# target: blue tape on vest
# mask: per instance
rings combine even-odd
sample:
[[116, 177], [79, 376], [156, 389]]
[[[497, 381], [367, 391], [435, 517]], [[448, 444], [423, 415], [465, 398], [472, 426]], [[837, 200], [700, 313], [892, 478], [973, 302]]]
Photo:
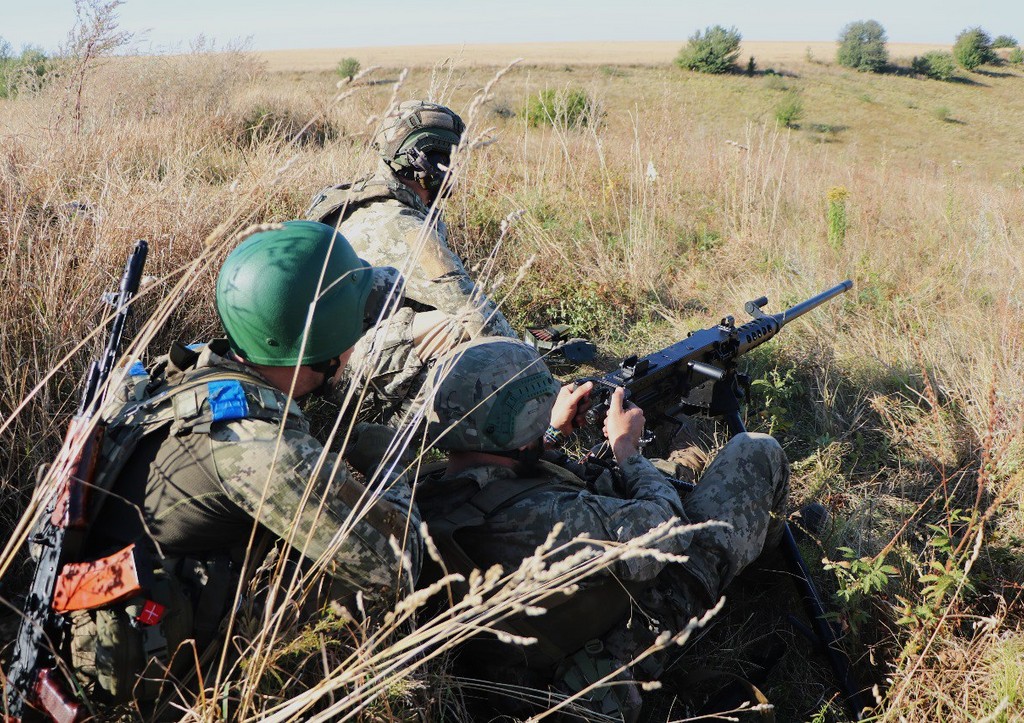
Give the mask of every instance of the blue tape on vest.
[[247, 418], [249, 412], [244, 390], [241, 382], [234, 380], [221, 380], [208, 382], [208, 401], [212, 414], [212, 422]]
[[144, 366], [141, 361], [135, 361], [129, 369], [128, 372], [129, 376], [146, 376], [147, 372]]

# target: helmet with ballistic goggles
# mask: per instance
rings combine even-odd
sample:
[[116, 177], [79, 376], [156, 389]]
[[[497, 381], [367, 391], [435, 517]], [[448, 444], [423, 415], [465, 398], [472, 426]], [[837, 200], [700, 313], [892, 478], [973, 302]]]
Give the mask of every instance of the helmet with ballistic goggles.
[[413, 100], [403, 102], [385, 117], [373, 140], [373, 146], [387, 165], [399, 175], [419, 181], [427, 190], [434, 191], [440, 187], [448, 167], [452, 150], [458, 144], [465, 129], [465, 125], [460, 116], [447, 107], [430, 102]]
[[549, 423], [553, 404], [560, 387], [535, 349], [523, 342], [505, 337], [487, 337], [460, 344], [442, 357], [430, 372], [424, 389], [428, 402], [426, 414], [428, 437], [437, 448], [453, 451], [513, 452], [541, 438]]
[[346, 239], [329, 226], [313, 221], [288, 221], [272, 229], [253, 233], [229, 254], [218, 276], [216, 286], [216, 308], [233, 351], [252, 363], [271, 366], [313, 365], [333, 359], [354, 345], [363, 333], [366, 302], [374, 283], [374, 269], [358, 257]]

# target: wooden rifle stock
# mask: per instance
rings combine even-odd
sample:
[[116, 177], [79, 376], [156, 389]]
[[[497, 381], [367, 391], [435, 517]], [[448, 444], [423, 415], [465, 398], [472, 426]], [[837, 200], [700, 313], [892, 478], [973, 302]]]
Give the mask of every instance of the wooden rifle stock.
[[148, 251], [148, 244], [140, 239], [129, 257], [118, 291], [109, 297], [117, 310], [112, 320], [109, 337], [101, 359], [90, 364], [77, 413], [70, 423], [62, 448], [48, 479], [56, 479], [56, 489], [47, 503], [40, 526], [31, 538], [40, 551], [25, 603], [5, 687], [6, 721], [20, 721], [28, 708], [37, 709], [59, 723], [75, 723], [85, 716], [84, 706], [67, 693], [57, 666], [63, 647], [67, 622], [53, 609], [54, 591], [60, 573], [66, 562], [78, 562], [89, 518], [89, 492], [94, 481], [105, 434], [105, 425], [99, 417], [105, 389], [120, 353], [123, 329], [132, 301], [141, 285], [142, 271]]

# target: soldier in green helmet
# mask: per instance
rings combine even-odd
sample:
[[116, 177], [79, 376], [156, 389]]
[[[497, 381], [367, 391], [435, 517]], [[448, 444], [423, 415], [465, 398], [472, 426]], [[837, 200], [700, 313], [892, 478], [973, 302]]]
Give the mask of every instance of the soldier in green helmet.
[[133, 543], [142, 552], [148, 584], [142, 593], [108, 606], [71, 611], [73, 666], [87, 694], [95, 701], [145, 700], [156, 695], [156, 684], [169, 664], [172, 674], [195, 659], [189, 640], [200, 650], [216, 638], [234, 601], [248, 547], [250, 562], [258, 565], [272, 547], [304, 570], [324, 570], [326, 596], [307, 600], [309, 610], [329, 600], [345, 606], [358, 593], [369, 604], [392, 601], [412, 588], [420, 567], [419, 517], [400, 464], [391, 465], [393, 430], [377, 425], [357, 425], [344, 447], [344, 460], [361, 475], [358, 481], [339, 457], [310, 435], [309, 423], [294, 400], [332, 388], [368, 322], [367, 299], [386, 274], [369, 266], [333, 228], [310, 221], [292, 221], [252, 234], [229, 254], [216, 281], [216, 308], [227, 336], [196, 347], [177, 344], [150, 369], [135, 369], [104, 412], [110, 426], [101, 461], [101, 482], [86, 545], [87, 559], [97, 559]]
[[451, 155], [466, 129], [459, 115], [443, 105], [410, 99], [388, 112], [374, 138], [373, 147], [380, 157], [377, 170], [372, 176], [326, 188], [315, 196], [305, 217], [336, 227], [362, 257], [375, 265], [399, 268], [406, 280], [404, 303], [376, 333], [357, 344], [351, 369], [369, 366], [362, 375], [372, 395], [371, 405], [381, 418], [400, 420], [412, 406], [411, 401], [422, 384], [426, 366], [458, 342], [483, 335], [517, 336], [503, 315], [473, 282], [459, 257], [451, 250], [439, 202], [454, 186], [450, 171]]
[[[522, 647], [483, 635], [464, 647], [457, 661], [470, 677], [493, 681], [492, 705], [503, 712], [526, 716], [538, 710], [526, 691], [510, 696], [499, 691], [531, 689], [572, 695], [629, 662], [653, 643], [660, 632], [679, 632], [692, 617], [713, 606], [732, 579], [781, 538], [790, 470], [784, 453], [776, 440], [763, 434], [739, 434], [727, 444], [703, 474], [697, 487], [683, 498], [661, 470], [680, 476], [665, 460], [647, 460], [639, 450], [645, 422], [642, 410], [625, 401], [622, 389], [615, 390], [603, 428], [616, 465], [584, 483], [581, 465], [571, 463], [556, 450], [581, 423], [592, 384], [559, 386], [533, 348], [514, 340], [493, 338], [464, 343], [439, 360], [426, 379], [426, 434], [435, 446], [448, 452], [447, 465], [419, 479], [416, 501], [448, 571], [464, 573], [498, 564], [510, 573], [541, 545], [576, 553], [586, 545], [575, 537], [623, 543], [640, 537], [662, 523], [722, 521], [658, 542], [660, 552], [687, 556], [687, 563], [667, 562], [664, 556], [627, 556], [580, 586], [576, 594], [552, 602], [544, 615], [515, 617], [506, 623], [508, 632], [538, 641]], [[624, 721], [636, 721], [642, 700], [629, 675], [657, 679], [663, 662], [652, 656], [641, 667], [586, 695], [575, 715], [588, 720], [593, 712]], [[562, 523], [556, 539], [549, 540], [556, 523]]]

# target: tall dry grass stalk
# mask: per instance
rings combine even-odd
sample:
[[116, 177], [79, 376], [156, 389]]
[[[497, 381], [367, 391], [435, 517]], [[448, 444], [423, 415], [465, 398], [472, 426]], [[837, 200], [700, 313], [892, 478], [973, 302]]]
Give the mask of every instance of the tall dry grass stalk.
[[[657, 69], [630, 69], [627, 76], [575, 75], [606, 111], [601, 124], [578, 130], [527, 126], [521, 119], [491, 112], [566, 81], [560, 69], [532, 68], [495, 79], [492, 71], [378, 69], [337, 92], [328, 76], [271, 76], [246, 53], [199, 53], [178, 58], [112, 59], [77, 90], [57, 84], [0, 104], [0, 286], [9, 292], [0, 303], [0, 493], [7, 541], [0, 554], [5, 591], [24, 581], [24, 542], [47, 485], [33, 491], [32, 469], [55, 455], [104, 312], [98, 294], [110, 288], [134, 237], [151, 239], [150, 281], [136, 303], [139, 330], [125, 357], [149, 361], [174, 339], [204, 340], [218, 333], [211, 292], [219, 264], [247, 226], [297, 217], [318, 187], [367, 172], [373, 161], [366, 145], [376, 121], [399, 99], [428, 95], [469, 110], [470, 130], [453, 167], [458, 186], [446, 209], [454, 248], [469, 259], [482, 285], [517, 322], [552, 313], [623, 351], [643, 350], [740, 309], [743, 301], [767, 294], [774, 311], [850, 276], [856, 290], [791, 326], [757, 362], [767, 371], [792, 368], [798, 381], [778, 388], [790, 405], [781, 436], [795, 461], [794, 493], [827, 499], [843, 522], [817, 553], [839, 560], [838, 546], [900, 568], [884, 590], [866, 594], [854, 642], [860, 671], [879, 686], [882, 720], [1010, 720], [1024, 713], [1021, 688], [1020, 539], [1024, 538], [1023, 334], [1024, 212], [1019, 187], [982, 168], [863, 150], [857, 143], [819, 144], [730, 110], [730, 99], [761, 93], [746, 79], [718, 79], [743, 96]], [[183, 691], [175, 704], [189, 720], [218, 720], [226, 697], [240, 720], [379, 718], [444, 671], [444, 658], [459, 641], [634, 552], [593, 545], [591, 555], [566, 562], [557, 547], [541, 550], [518, 571], [487, 572], [469, 581], [472, 592], [439, 617], [416, 620], [424, 594], [389, 602], [390, 614], [310, 633], [289, 613], [325, 570], [327, 555], [303, 572], [280, 565], [268, 571], [271, 606], [233, 619], [229, 641], [204, 669], [198, 702]], [[831, 247], [821, 199], [836, 185], [848, 189], [845, 242]], [[361, 392], [353, 389], [328, 430], [328, 447], [343, 449]], [[409, 425], [394, 444], [393, 468], [404, 449], [420, 450]], [[80, 110], [76, 124], [58, 122], [71, 92]], [[796, 698], [789, 717], [811, 717], [816, 701]], [[369, 494], [336, 537], [338, 543], [375, 498]], [[439, 705], [460, 706], [448, 680]], [[651, 555], [659, 530], [634, 553]], [[933, 566], [950, 584], [936, 593]], [[806, 674], [827, 688], [827, 677], [814, 669]]]

